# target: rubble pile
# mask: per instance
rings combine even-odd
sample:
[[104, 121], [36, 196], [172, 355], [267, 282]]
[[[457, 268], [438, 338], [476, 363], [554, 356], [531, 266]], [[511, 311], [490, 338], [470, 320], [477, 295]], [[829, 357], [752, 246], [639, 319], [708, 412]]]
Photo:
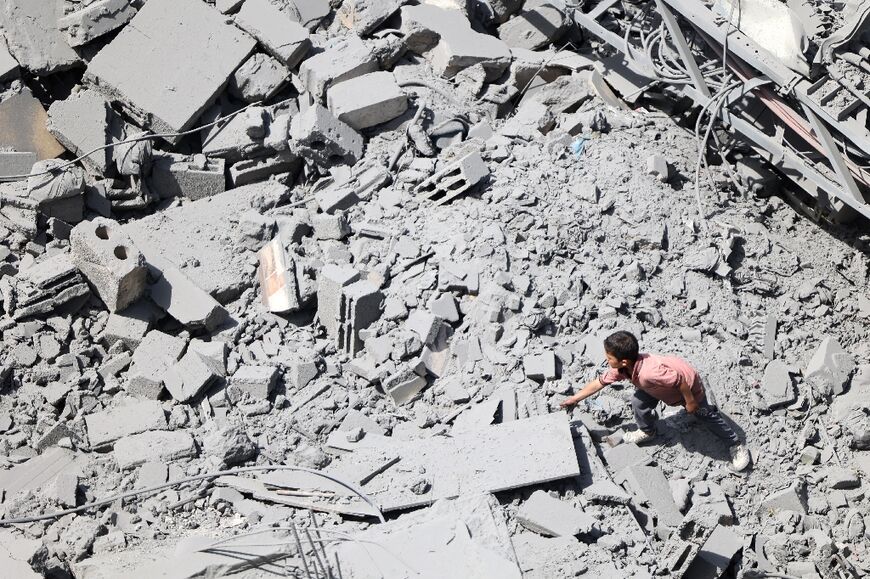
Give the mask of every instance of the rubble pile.
[[[667, 104], [635, 96], [602, 68], [569, 4], [561, 1], [348, 0], [0, 0], [0, 568], [11, 577], [221, 576], [394, 577], [860, 577], [870, 572], [870, 263], [865, 225], [815, 224], [765, 188], [735, 178], [729, 160], [711, 160], [694, 195], [698, 140]], [[679, 407], [663, 412], [656, 444], [639, 446], [621, 439], [632, 428], [631, 387], [615, 385], [567, 413], [558, 404], [604, 368], [603, 338], [619, 328], [634, 332], [645, 350], [679, 354], [697, 366], [712, 397], [753, 451], [753, 469], [731, 473], [726, 449]]]

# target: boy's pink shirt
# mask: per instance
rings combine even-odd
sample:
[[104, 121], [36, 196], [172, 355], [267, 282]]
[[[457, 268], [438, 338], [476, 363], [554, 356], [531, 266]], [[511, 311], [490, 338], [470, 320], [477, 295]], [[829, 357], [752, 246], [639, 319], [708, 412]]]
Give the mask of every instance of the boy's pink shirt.
[[629, 380], [637, 387], [659, 400], [669, 405], [674, 406], [684, 404], [683, 397], [679, 390], [680, 378], [685, 379], [687, 383], [692, 385], [692, 392], [698, 401], [704, 397], [704, 387], [701, 379], [697, 372], [687, 361], [675, 356], [663, 356], [646, 353], [641, 353], [634, 365], [632, 375], [628, 376], [624, 369], [617, 369], [611, 368], [599, 377], [600, 383], [607, 385], [620, 381]]

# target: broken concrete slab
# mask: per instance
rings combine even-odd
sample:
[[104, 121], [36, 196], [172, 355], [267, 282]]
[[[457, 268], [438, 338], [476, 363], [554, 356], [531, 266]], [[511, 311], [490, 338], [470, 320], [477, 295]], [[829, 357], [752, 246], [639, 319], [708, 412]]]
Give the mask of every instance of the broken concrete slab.
[[164, 430], [168, 428], [166, 416], [161, 403], [153, 400], [132, 401], [108, 410], [90, 413], [85, 416], [85, 423], [87, 427], [88, 438], [92, 448], [97, 448], [105, 446], [123, 437], [153, 430]]
[[364, 141], [361, 135], [350, 126], [336, 118], [328, 109], [316, 103], [292, 118], [290, 128], [290, 149], [301, 157], [321, 166], [327, 167], [338, 164], [354, 165], [363, 155]]
[[408, 108], [407, 97], [398, 84], [392, 72], [380, 71], [366, 74], [334, 84], [329, 89], [327, 95], [328, 109], [340, 120], [358, 131], [390, 121], [403, 114]]
[[68, 44], [74, 48], [88, 43], [123, 26], [135, 16], [137, 9], [133, 2], [129, 0], [98, 0], [88, 4], [81, 9], [68, 14], [57, 20], [57, 28], [65, 32]]
[[630, 485], [641, 502], [648, 504], [655, 511], [659, 525], [669, 528], [674, 528], [680, 524], [683, 518], [674, 501], [668, 481], [660, 467], [640, 466], [630, 466], [627, 471], [626, 476]]
[[304, 57], [312, 45], [307, 30], [301, 25], [292, 19], [276, 5], [266, 0], [245, 0], [239, 12], [234, 19], [238, 26], [256, 38], [266, 51], [290, 69], [295, 68]]
[[[479, 492], [496, 492], [580, 475], [567, 417], [564, 413], [554, 413], [492, 426], [452, 437], [435, 437], [414, 441], [395, 443], [386, 448], [402, 457], [396, 466], [389, 468], [366, 483], [366, 490], [385, 512], [428, 504], [438, 499]], [[368, 470], [367, 463], [379, 460], [383, 449], [358, 448], [351, 453], [338, 458], [325, 469], [326, 473], [354, 478], [354, 473]], [[422, 476], [429, 485], [428, 491], [417, 495], [411, 488]]]
[[619, 473], [628, 467], [648, 464], [652, 459], [652, 455], [648, 448], [629, 443], [625, 443], [609, 449], [604, 454], [604, 458], [611, 470], [614, 474]]
[[225, 160], [221, 158], [209, 158], [204, 155], [189, 156], [168, 153], [157, 156], [153, 159], [149, 185], [150, 189], [161, 198], [180, 197], [196, 200], [222, 193], [226, 190]]
[[762, 513], [771, 513], [782, 510], [793, 511], [802, 514], [807, 514], [807, 501], [805, 487], [799, 480], [788, 487], [772, 493], [765, 498], [758, 510]]
[[188, 431], [149, 431], [121, 438], [115, 442], [113, 453], [116, 462], [121, 470], [126, 470], [140, 465], [146, 462], [158, 461], [167, 462], [178, 459], [196, 457], [197, 449], [194, 439]]
[[141, 297], [145, 291], [146, 273], [144, 258], [117, 222], [99, 216], [92, 221], [82, 222], [73, 229], [70, 235], [71, 254], [74, 263], [88, 279], [110, 312], [123, 310]]
[[186, 344], [184, 340], [164, 333], [158, 330], [151, 330], [143, 339], [134, 352], [131, 365], [127, 373], [127, 392], [134, 396], [152, 399], [157, 399], [163, 389], [163, 382], [166, 371], [181, 357]]
[[804, 371], [805, 378], [809, 380], [815, 380], [830, 388], [833, 393], [837, 395], [842, 394], [845, 390], [855, 366], [854, 358], [841, 346], [837, 340], [830, 336], [823, 339], [809, 361]]
[[0, 177], [16, 175], [26, 175], [30, 173], [34, 164], [38, 161], [36, 153], [30, 152], [0, 151]]
[[348, 35], [343, 37], [333, 38], [324, 47], [323, 51], [313, 55], [307, 59], [300, 65], [298, 73], [301, 87], [318, 101], [322, 102], [328, 89], [334, 84], [354, 78], [358, 76], [379, 70], [377, 60], [364, 41], [354, 35]]
[[188, 350], [178, 361], [167, 369], [163, 379], [165, 388], [177, 402], [188, 402], [212, 385], [218, 376], [210, 365], [198, 353]]
[[4, 489], [6, 498], [25, 490], [35, 491], [48, 484], [59, 474], [65, 472], [73, 473], [78, 472], [76, 464], [76, 453], [70, 450], [58, 447], [52, 447], [42, 454], [31, 458], [26, 461], [7, 470], [0, 471], [0, 489]]
[[[146, 126], [158, 133], [176, 133], [190, 128], [225, 85], [235, 69], [248, 57], [255, 45], [254, 39], [224, 21], [224, 17], [212, 7], [196, 0], [150, 0], [121, 32], [90, 61], [86, 75], [88, 81]], [[174, 144], [180, 137], [170, 136], [165, 139]]]
[[36, 75], [46, 75], [69, 69], [79, 64], [80, 60], [76, 53], [67, 43], [65, 36], [58, 28], [58, 21], [63, 15], [63, 0], [46, 0], [38, 2], [27, 0], [4, 0], [0, 5], [0, 36], [5, 36], [8, 50], [21, 66]]
[[555, 354], [551, 351], [538, 354], [525, 356], [523, 359], [523, 366], [526, 377], [535, 380], [554, 380], [558, 377], [557, 372], [557, 362]]
[[686, 577], [693, 579], [716, 579], [723, 576], [735, 556], [743, 547], [743, 538], [736, 527], [725, 526], [720, 524], [716, 527], [701, 547], [696, 556], [686, 571]]
[[0, 81], [5, 81], [5, 80], [17, 77], [19, 73], [19, 65], [17, 61], [9, 52], [5, 42], [0, 42]]
[[[48, 129], [69, 151], [78, 156], [111, 143], [114, 136], [120, 136], [122, 120], [111, 108], [101, 94], [94, 90], [85, 89], [73, 93], [65, 100], [54, 102], [48, 110]], [[81, 163], [101, 176], [114, 166], [111, 149], [107, 148], [83, 158]]]
[[39, 101], [27, 90], [26, 90], [0, 102], [0, 147], [7, 148], [16, 151], [35, 152], [38, 160], [52, 159], [64, 153], [64, 148], [46, 128], [47, 114]]
[[547, 3], [542, 3], [515, 16], [500, 26], [498, 31], [499, 38], [512, 48], [516, 47], [531, 50], [536, 50], [558, 40], [566, 31], [570, 21], [564, 10], [553, 4]]
[[259, 365], [243, 365], [236, 370], [229, 380], [230, 385], [242, 391], [246, 392], [252, 397], [256, 399], [267, 399], [277, 385], [279, 375], [278, 368], [273, 366]]
[[119, 341], [123, 343], [127, 349], [131, 351], [135, 350], [157, 317], [156, 308], [146, 301], [142, 300], [121, 311], [110, 313], [101, 337], [104, 343], [109, 347]]
[[234, 96], [246, 102], [251, 103], [267, 100], [279, 91], [289, 79], [290, 71], [274, 57], [261, 53], [253, 53], [233, 74], [228, 84], [228, 91]]
[[161, 257], [151, 256], [149, 260], [149, 268], [156, 280], [148, 286], [148, 292], [153, 302], [173, 318], [192, 330], [201, 330], [212, 331], [222, 324], [228, 317], [228, 311], [179, 269]]
[[773, 360], [766, 366], [762, 380], [762, 395], [768, 409], [770, 409], [790, 404], [795, 401], [796, 396], [789, 368], [785, 363], [780, 360]]
[[516, 516], [519, 523], [528, 529], [550, 537], [589, 535], [595, 530], [597, 521], [595, 518], [570, 504], [557, 498], [551, 496], [545, 491], [537, 489], [520, 507]]

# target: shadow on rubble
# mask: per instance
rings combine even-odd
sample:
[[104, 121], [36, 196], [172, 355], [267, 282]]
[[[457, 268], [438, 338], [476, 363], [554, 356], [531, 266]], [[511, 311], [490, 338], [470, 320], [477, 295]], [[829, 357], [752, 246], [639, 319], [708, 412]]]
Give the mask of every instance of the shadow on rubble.
[[[731, 460], [728, 444], [715, 436], [702, 422], [682, 411], [659, 420], [657, 426], [659, 434], [658, 445], [669, 447], [680, 445], [688, 452], [703, 455], [717, 461], [727, 462]], [[737, 435], [741, 442], [746, 442], [745, 431], [733, 420], [726, 414], [720, 410], [720, 414]]]

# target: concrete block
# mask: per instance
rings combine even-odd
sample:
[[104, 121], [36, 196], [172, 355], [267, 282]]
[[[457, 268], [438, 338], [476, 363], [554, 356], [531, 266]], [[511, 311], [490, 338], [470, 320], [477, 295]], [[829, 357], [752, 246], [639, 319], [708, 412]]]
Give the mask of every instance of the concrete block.
[[666, 182], [670, 180], [670, 169], [667, 160], [661, 155], [655, 154], [648, 157], [646, 161], [647, 173], [657, 178], [662, 182]]
[[71, 255], [74, 263], [94, 287], [97, 293], [112, 313], [122, 310], [140, 298], [145, 292], [147, 271], [144, 258], [117, 222], [100, 217], [91, 221], [79, 223], [70, 234]]
[[460, 313], [455, 298], [450, 294], [445, 293], [433, 300], [429, 304], [429, 309], [434, 315], [443, 320], [452, 323], [457, 323], [460, 319]]
[[652, 456], [649, 450], [645, 447], [641, 447], [635, 444], [625, 443], [609, 449], [604, 454], [605, 460], [613, 473], [619, 473], [626, 468], [632, 466], [646, 465], [652, 460]]
[[179, 402], [188, 402], [206, 389], [215, 381], [218, 376], [202, 356], [195, 352], [188, 351], [176, 363], [169, 367], [164, 375], [164, 386], [173, 398]]
[[102, 334], [101, 339], [107, 347], [111, 347], [116, 342], [120, 341], [131, 351], [136, 349], [156, 318], [155, 308], [146, 301], [142, 300], [121, 311], [110, 313], [108, 320]]
[[386, 435], [386, 430], [382, 427], [372, 418], [355, 409], [351, 408], [347, 412], [344, 419], [338, 429], [339, 431], [348, 432], [361, 429], [366, 433], [382, 435]]
[[62, 440], [72, 438], [73, 434], [67, 425], [65, 421], [60, 421], [55, 423], [41, 434], [33, 445], [38, 452], [42, 452], [53, 446], [57, 446]]
[[378, 287], [370, 281], [362, 280], [344, 287], [342, 292], [343, 298], [341, 304], [341, 322], [338, 327], [337, 340], [337, 346], [354, 357], [365, 345], [360, 337], [360, 331], [365, 329], [380, 318], [384, 296]]
[[405, 329], [415, 333], [424, 345], [433, 343], [438, 335], [441, 325], [439, 319], [433, 314], [420, 310], [416, 310], [410, 314], [405, 323]]
[[66, 33], [68, 44], [73, 47], [81, 46], [122, 26], [131, 20], [136, 13], [136, 8], [130, 0], [97, 0], [81, 9], [66, 15], [58, 20], [57, 27]]
[[168, 465], [163, 462], [156, 461], [143, 463], [139, 470], [137, 477], [137, 488], [149, 488], [163, 484], [168, 481], [169, 471]]
[[323, 213], [329, 214], [351, 208], [361, 201], [354, 187], [347, 183], [327, 187], [317, 191], [314, 194], [317, 204]]
[[628, 468], [627, 479], [636, 496], [640, 499], [640, 502], [648, 504], [656, 514], [659, 526], [667, 528], [674, 528], [680, 524], [683, 517], [676, 505], [668, 481], [660, 467], [640, 466], [633, 466]]
[[715, 527], [713, 531], [701, 547], [696, 557], [686, 571], [686, 576], [695, 579], [716, 579], [723, 576], [735, 555], [743, 548], [743, 537], [737, 532], [735, 527], [725, 526], [720, 524]]
[[273, 57], [262, 53], [255, 53], [235, 71], [230, 79], [227, 87], [230, 94], [241, 100], [250, 103], [266, 100], [278, 92], [288, 82], [290, 71], [283, 64]]
[[238, 26], [256, 38], [266, 51], [290, 69], [295, 68], [307, 53], [311, 46], [308, 31], [298, 23], [290, 19], [288, 15], [268, 0], [245, 0], [239, 12], [235, 17], [235, 21]]
[[489, 170], [479, 153], [475, 151], [467, 154], [417, 185], [414, 192], [418, 195], [432, 200], [438, 205], [446, 203], [469, 190], [489, 175]]
[[287, 369], [285, 373], [285, 381], [290, 385], [297, 389], [301, 389], [308, 385], [310, 381], [317, 377], [319, 371], [317, 363], [319, 358], [314, 351], [308, 348], [299, 348], [290, 354], [285, 363]]
[[378, 70], [377, 59], [365, 43], [354, 34], [330, 40], [322, 52], [311, 56], [300, 65], [298, 73], [302, 88], [318, 101], [322, 102], [327, 90], [331, 85], [354, 78], [358, 76]]
[[14, 175], [25, 175], [30, 174], [33, 166], [37, 161], [37, 157], [36, 153], [30, 152], [2, 151], [0, 154], [0, 177]]
[[5, 42], [0, 43], [0, 81], [4, 81], [8, 79], [16, 78], [19, 73], [19, 64], [11, 54], [6, 46]]
[[587, 487], [583, 489], [583, 494], [588, 497], [593, 501], [626, 505], [630, 504], [632, 499], [630, 495], [621, 487], [610, 480], [599, 480]]
[[338, 13], [338, 18], [361, 37], [367, 36], [398, 10], [404, 4], [406, 0], [349, 0], [344, 2]]
[[364, 144], [362, 136], [351, 127], [333, 116], [328, 109], [316, 103], [292, 118], [290, 128], [290, 148], [299, 156], [317, 164], [327, 167], [337, 164], [354, 165], [363, 155]]
[[512, 18], [500, 26], [498, 30], [499, 37], [510, 47], [522, 48], [530, 50], [536, 50], [558, 40], [566, 31], [570, 22], [565, 12], [553, 4], [543, 3]]
[[328, 108], [336, 117], [356, 130], [360, 130], [378, 125], [394, 119], [404, 113], [408, 109], [407, 97], [396, 81], [392, 72], [380, 71], [366, 74], [334, 84], [329, 89], [327, 95]]
[[230, 385], [250, 394], [253, 398], [262, 399], [267, 399], [277, 384], [279, 373], [277, 368], [273, 366], [249, 365], [243, 365], [237, 369], [230, 379]]
[[130, 368], [127, 373], [127, 391], [134, 396], [153, 399], [157, 399], [163, 389], [163, 380], [167, 370], [181, 357], [185, 347], [185, 341], [156, 330], [151, 330], [143, 339], [133, 354], [133, 360]]
[[6, 42], [9, 52], [21, 66], [36, 75], [47, 75], [71, 68], [80, 62], [78, 55], [68, 44], [64, 34], [58, 28], [58, 21], [63, 15], [64, 0], [47, 0], [36, 2], [29, 0], [4, 0], [0, 6], [0, 36], [5, 36]]
[[207, 341], [195, 338], [191, 340], [188, 346], [188, 351], [197, 353], [209, 366], [215, 374], [222, 377], [226, 375], [227, 343], [219, 340]]
[[345, 214], [341, 212], [331, 214], [318, 214], [313, 217], [312, 222], [314, 237], [320, 240], [341, 240], [349, 236], [352, 231]]
[[537, 489], [520, 507], [516, 516], [519, 523], [528, 529], [546, 536], [556, 537], [586, 535], [592, 533], [595, 527], [596, 519], [577, 508], [557, 498], [551, 496], [545, 491]]
[[0, 102], [0, 147], [13, 151], [36, 152], [38, 160], [52, 159], [64, 153], [64, 148], [46, 128], [47, 120], [47, 114], [40, 101], [31, 94], [28, 89]]
[[831, 337], [825, 337], [820, 344], [809, 361], [804, 371], [804, 375], [806, 379], [816, 380], [830, 387], [834, 394], [838, 395], [843, 393], [855, 368], [855, 362], [853, 356], [844, 350], [837, 340]]
[[151, 258], [150, 263], [154, 272], [159, 272], [159, 278], [153, 283], [149, 285], [149, 294], [154, 303], [165, 311], [172, 317], [190, 329], [204, 329], [210, 332], [221, 325], [228, 317], [228, 312], [210, 295], [202, 289], [180, 270], [162, 259], [158, 260]]
[[[263, 106], [252, 106], [234, 115], [228, 119], [201, 131], [202, 153], [209, 157], [222, 157], [230, 163], [274, 153], [265, 144], [265, 140], [272, 132], [271, 124], [273, 120], [270, 110]], [[217, 104], [203, 113], [202, 122], [211, 123], [224, 116], [236, 112], [236, 108]], [[286, 131], [278, 141], [287, 141]]]
[[197, 448], [193, 437], [186, 431], [151, 431], [121, 438], [115, 443], [113, 454], [118, 467], [123, 470], [133, 468], [147, 462], [165, 462], [185, 458], [195, 457], [197, 453]]
[[831, 489], [851, 489], [860, 487], [860, 480], [858, 476], [854, 471], [840, 467], [832, 466], [825, 470], [826, 486]]
[[557, 378], [557, 373], [556, 356], [551, 350], [540, 354], [525, 356], [523, 359], [524, 370], [526, 377], [535, 380], [553, 380]]
[[421, 376], [417, 373], [408, 365], [403, 365], [398, 372], [384, 378], [382, 385], [384, 390], [392, 399], [396, 405], [402, 405], [412, 400], [425, 388], [427, 381], [425, 377]]
[[342, 298], [343, 288], [358, 280], [360, 276], [359, 272], [349, 267], [340, 266], [333, 264], [327, 264], [319, 271], [317, 296], [318, 304], [318, 317], [321, 325], [325, 327], [330, 338], [337, 339], [338, 331], [341, 320], [342, 308]]
[[[72, 93], [64, 100], [55, 101], [48, 109], [48, 129], [58, 140], [65, 147], [76, 156], [80, 156], [97, 148], [111, 143], [113, 135], [120, 137], [122, 126], [122, 120], [111, 108], [103, 95], [94, 90], [87, 89]], [[114, 167], [111, 149], [105, 149], [83, 158], [82, 163], [91, 170], [101, 175]]]
[[68, 472], [62, 472], [56, 476], [44, 490], [43, 494], [48, 498], [58, 503], [65, 508], [71, 508], [77, 506], [77, 496], [78, 492], [79, 478], [77, 474]]
[[[495, 80], [507, 69], [512, 59], [509, 47], [500, 39], [473, 30], [468, 19], [461, 11], [442, 8], [434, 5], [420, 5], [418, 6], [405, 6], [401, 9], [402, 29], [406, 34], [406, 39], [411, 38], [408, 48], [415, 52], [424, 53], [436, 72], [446, 78], [451, 78], [463, 69], [479, 64], [485, 69], [487, 82]], [[418, 46], [413, 36], [423, 36], [425, 40]]]
[[92, 413], [85, 416], [85, 422], [87, 429], [88, 439], [92, 448], [97, 448], [109, 445], [120, 438], [148, 431], [169, 429], [162, 403], [152, 400], [144, 400], [129, 403], [110, 409]]
[[796, 400], [796, 394], [788, 366], [780, 360], [774, 360], [769, 362], [765, 369], [762, 380], [762, 395], [766, 404], [769, 409], [790, 404]]
[[192, 200], [196, 200], [213, 196], [226, 190], [225, 168], [226, 164], [225, 160], [220, 158], [209, 158], [204, 155], [195, 155], [191, 157], [169, 153], [165, 153], [153, 159], [149, 185], [150, 189], [162, 199], [173, 197], [185, 197]]
[[60, 447], [55, 447], [49, 449], [45, 452], [11, 468], [0, 472], [0, 489], [4, 489], [6, 498], [25, 490], [36, 491], [49, 483], [58, 475], [65, 472], [75, 472], [74, 464], [76, 453]]
[[295, 154], [288, 150], [283, 150], [263, 157], [242, 160], [232, 165], [229, 170], [229, 180], [233, 187], [237, 187], [265, 180], [271, 176], [286, 173], [297, 173], [302, 165], [301, 159]]
[[269, 311], [277, 313], [285, 313], [298, 311], [301, 307], [296, 274], [296, 263], [286, 250], [279, 237], [275, 237], [258, 252], [259, 266], [257, 273], [260, 287], [261, 302]]
[[[122, 31], [89, 62], [85, 80], [97, 87], [111, 100], [118, 101], [135, 118], [158, 133], [180, 132], [190, 128], [223, 88], [236, 68], [247, 59], [255, 44], [254, 39], [236, 28], [225, 23], [224, 18], [217, 10], [198, 0], [149, 0]], [[170, 136], [167, 141], [174, 143], [180, 138]]]
[[793, 511], [802, 514], [807, 514], [807, 508], [805, 487], [799, 482], [796, 482], [784, 489], [771, 493], [762, 503], [759, 509], [759, 513], [771, 513], [783, 510]]

